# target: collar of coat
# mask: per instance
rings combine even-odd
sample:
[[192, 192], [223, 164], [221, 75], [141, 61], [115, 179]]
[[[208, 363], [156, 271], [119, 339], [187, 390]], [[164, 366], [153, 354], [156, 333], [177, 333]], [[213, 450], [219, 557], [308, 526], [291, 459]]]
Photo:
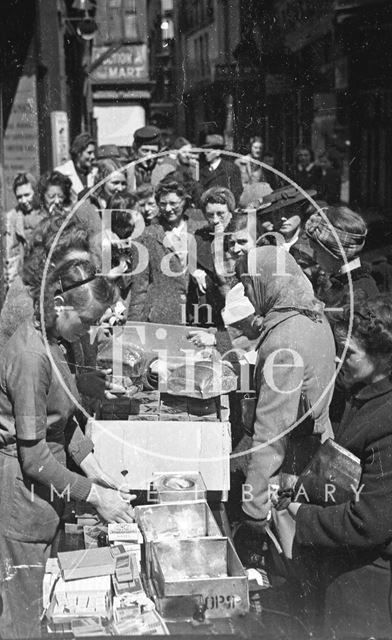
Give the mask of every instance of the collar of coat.
[[[340, 287], [344, 287], [348, 283], [349, 279], [347, 273], [337, 273], [330, 276], [331, 283]], [[359, 267], [350, 271], [350, 274], [352, 281], [355, 281], [362, 278], [367, 278], [371, 276], [361, 265]]]
[[[145, 232], [150, 236], [154, 236], [157, 241], [164, 246], [165, 235], [167, 230], [157, 218], [156, 223], [146, 228]], [[190, 218], [184, 213], [183, 219], [187, 224], [187, 232], [193, 235], [198, 228], [198, 225]]]
[[356, 387], [356, 391], [352, 392], [352, 401], [356, 404], [361, 405], [370, 400], [374, 398], [382, 396], [387, 394], [392, 391], [392, 379], [389, 377], [385, 377], [377, 382], [363, 386], [360, 388]]

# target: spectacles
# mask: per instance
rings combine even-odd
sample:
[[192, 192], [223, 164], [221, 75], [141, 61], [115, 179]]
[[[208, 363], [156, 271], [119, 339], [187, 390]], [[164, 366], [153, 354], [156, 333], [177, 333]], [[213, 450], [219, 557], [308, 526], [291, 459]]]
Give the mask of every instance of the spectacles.
[[205, 216], [207, 219], [212, 220], [214, 220], [216, 216], [217, 217], [220, 219], [224, 219], [228, 214], [228, 212], [217, 212], [215, 213], [206, 213]]
[[182, 201], [173, 203], [174, 202], [166, 202], [160, 201], [159, 203], [158, 201], [158, 206], [161, 210], [166, 210], [168, 206], [171, 209], [175, 210], [179, 210], [183, 207], [183, 203]]

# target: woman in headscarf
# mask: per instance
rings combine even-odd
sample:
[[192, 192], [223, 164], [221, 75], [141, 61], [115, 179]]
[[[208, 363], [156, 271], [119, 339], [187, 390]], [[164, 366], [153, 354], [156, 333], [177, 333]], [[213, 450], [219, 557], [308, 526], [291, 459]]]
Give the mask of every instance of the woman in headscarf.
[[[242, 506], [245, 520], [253, 530], [256, 523], [261, 535], [270, 512], [269, 484], [284, 484], [290, 481], [290, 475], [299, 474], [308, 462], [319, 443], [332, 435], [328, 412], [335, 371], [335, 346], [332, 332], [322, 310], [323, 305], [314, 298], [312, 286], [292, 256], [281, 246], [266, 246], [251, 250], [242, 265], [242, 280], [246, 295], [254, 306], [256, 315], [264, 318], [257, 349], [258, 353], [255, 370], [256, 404], [254, 423], [254, 432], [250, 450], [244, 453], [249, 454]], [[310, 407], [309, 419], [300, 420]], [[250, 326], [249, 337], [254, 337]]]

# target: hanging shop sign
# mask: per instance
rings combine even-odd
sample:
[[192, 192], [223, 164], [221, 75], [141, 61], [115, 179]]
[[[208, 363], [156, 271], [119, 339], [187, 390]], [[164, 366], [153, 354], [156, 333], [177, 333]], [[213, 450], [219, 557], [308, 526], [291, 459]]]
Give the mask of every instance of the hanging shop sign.
[[[128, 84], [148, 80], [148, 66], [147, 45], [125, 45], [112, 53], [91, 73], [90, 77], [93, 83], [100, 84]], [[94, 46], [92, 54], [92, 65], [109, 50], [109, 47], [103, 46]]]

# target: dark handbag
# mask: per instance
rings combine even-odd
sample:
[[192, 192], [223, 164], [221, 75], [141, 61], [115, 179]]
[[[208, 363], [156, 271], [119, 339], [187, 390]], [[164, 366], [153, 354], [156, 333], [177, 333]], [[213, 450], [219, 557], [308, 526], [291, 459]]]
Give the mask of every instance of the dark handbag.
[[255, 392], [249, 392], [242, 397], [240, 401], [240, 406], [241, 424], [246, 435], [252, 437], [254, 433], [255, 412], [256, 410], [257, 400]]
[[[241, 423], [246, 434], [253, 437], [254, 433], [255, 414], [257, 403], [257, 398], [255, 392], [249, 392], [243, 396], [240, 402], [241, 408]], [[310, 414], [307, 418], [298, 425], [293, 431], [293, 437], [301, 437], [311, 435], [314, 427], [314, 417]], [[301, 392], [298, 409], [297, 417], [297, 421], [311, 409], [311, 405], [305, 393]]]

